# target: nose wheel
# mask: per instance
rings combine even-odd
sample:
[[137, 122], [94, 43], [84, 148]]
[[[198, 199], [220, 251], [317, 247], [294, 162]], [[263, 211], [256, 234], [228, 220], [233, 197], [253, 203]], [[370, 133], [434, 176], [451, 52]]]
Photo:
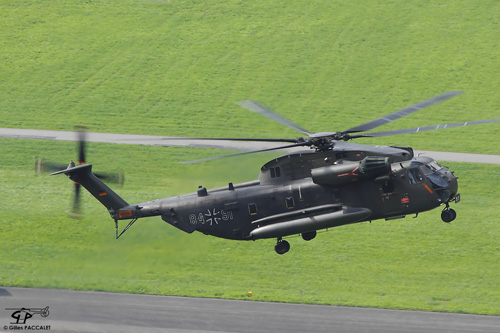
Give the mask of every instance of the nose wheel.
[[287, 253], [290, 249], [290, 244], [285, 240], [280, 239], [282, 238], [278, 238], [275, 248], [276, 253], [280, 254], [281, 255]]
[[448, 223], [452, 222], [456, 218], [457, 214], [455, 210], [452, 209], [447, 206], [442, 212], [441, 215], [443, 222]]

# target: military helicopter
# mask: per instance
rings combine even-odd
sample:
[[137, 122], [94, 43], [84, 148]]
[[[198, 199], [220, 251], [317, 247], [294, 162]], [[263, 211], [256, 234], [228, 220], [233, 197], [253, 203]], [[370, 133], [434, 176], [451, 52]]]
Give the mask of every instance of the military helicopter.
[[[201, 140], [226, 140], [286, 142], [284, 146], [239, 153], [186, 162], [192, 163], [258, 152], [300, 147], [308, 147], [313, 149], [289, 153], [268, 162], [261, 167], [258, 180], [237, 184], [230, 183], [226, 186], [208, 190], [201, 185], [195, 193], [135, 204], [129, 204], [93, 174], [91, 164], [75, 165], [72, 161], [66, 170], [57, 171], [52, 174], [65, 174], [72, 180], [79, 183], [107, 208], [115, 223], [117, 239], [139, 218], [159, 216], [166, 222], [188, 233], [196, 231], [209, 235], [234, 240], [252, 240], [276, 238], [275, 252], [279, 254], [287, 253], [291, 246], [283, 237], [300, 234], [304, 240], [309, 241], [316, 237], [317, 231], [343, 225], [381, 219], [395, 219], [427, 211], [442, 206], [441, 219], [448, 223], [456, 219], [456, 212], [449, 205], [460, 201], [457, 179], [453, 172], [441, 166], [434, 160], [428, 157], [415, 157], [412, 148], [393, 146], [372, 146], [345, 142], [352, 139], [364, 137], [377, 137], [485, 123], [500, 122], [500, 119], [466, 122], [373, 133], [365, 132], [462, 93], [451, 91], [382, 117], [341, 132], [311, 133], [256, 102], [248, 101], [239, 102], [240, 105], [298, 131], [307, 136], [296, 139], [254, 139], [228, 138], [224, 139], [190, 138]], [[118, 220], [131, 220], [119, 234]]]

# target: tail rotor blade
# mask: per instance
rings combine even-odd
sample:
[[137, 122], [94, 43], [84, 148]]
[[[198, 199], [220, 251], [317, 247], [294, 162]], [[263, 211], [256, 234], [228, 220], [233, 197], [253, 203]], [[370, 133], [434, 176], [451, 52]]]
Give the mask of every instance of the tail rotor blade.
[[48, 161], [45, 160], [41, 158], [37, 158], [35, 161], [35, 171], [37, 175], [41, 175], [44, 173], [52, 172], [62, 170], [66, 168], [66, 165], [55, 163]]
[[85, 164], [86, 158], [85, 160], [86, 142], [86, 128], [82, 126], [77, 126], [76, 129], [78, 137], [78, 164], [81, 165], [81, 164]]
[[[77, 147], [78, 151], [78, 165], [86, 164], [86, 128], [82, 126], [76, 126], [75, 128], [77, 133], [78, 139]], [[75, 189], [73, 201], [73, 208], [71, 212], [70, 216], [77, 219], [81, 218], [80, 195], [80, 191], [81, 185], [75, 181]]]
[[77, 219], [81, 218], [81, 214], [80, 197], [80, 191], [81, 185], [75, 181], [74, 185], [74, 189], [73, 204], [71, 212], [69, 212], [70, 217]]
[[113, 183], [120, 185], [123, 185], [124, 181], [124, 172], [114, 173], [103, 172], [105, 173], [99, 172], [94, 172], [94, 175], [100, 179], [106, 182]]

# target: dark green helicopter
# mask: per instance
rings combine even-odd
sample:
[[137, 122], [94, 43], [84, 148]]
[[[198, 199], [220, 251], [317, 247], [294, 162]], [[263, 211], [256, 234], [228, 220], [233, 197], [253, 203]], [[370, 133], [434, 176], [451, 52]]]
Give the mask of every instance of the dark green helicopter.
[[[311, 133], [257, 103], [250, 101], [239, 102], [242, 106], [296, 130], [307, 136], [296, 139], [223, 139], [189, 138], [203, 140], [228, 140], [286, 142], [284, 146], [234, 154], [187, 162], [191, 163], [258, 152], [298, 147], [308, 147], [313, 149], [290, 153], [272, 160], [262, 166], [258, 180], [237, 184], [230, 183], [226, 186], [209, 190], [201, 186], [195, 193], [135, 204], [129, 204], [93, 174], [91, 164], [75, 165], [72, 161], [67, 169], [52, 174], [64, 174], [84, 187], [107, 208], [115, 222], [117, 239], [139, 218], [154, 216], [159, 216], [168, 223], [188, 233], [198, 231], [208, 235], [236, 240], [278, 239], [274, 249], [279, 255], [289, 251], [290, 245], [283, 237], [300, 234], [305, 241], [313, 240], [319, 230], [355, 223], [383, 219], [397, 219], [443, 206], [441, 217], [444, 222], [452, 222], [456, 217], [456, 211], [450, 208], [450, 202], [460, 202], [457, 179], [452, 172], [428, 157], [415, 157], [411, 147], [373, 146], [350, 143], [345, 141], [362, 137], [377, 137], [485, 123], [500, 122], [500, 119], [485, 120], [373, 133], [362, 133], [412, 113], [430, 105], [450, 98], [462, 92], [451, 91], [372, 121], [341, 132]], [[131, 220], [119, 235], [118, 220]]]

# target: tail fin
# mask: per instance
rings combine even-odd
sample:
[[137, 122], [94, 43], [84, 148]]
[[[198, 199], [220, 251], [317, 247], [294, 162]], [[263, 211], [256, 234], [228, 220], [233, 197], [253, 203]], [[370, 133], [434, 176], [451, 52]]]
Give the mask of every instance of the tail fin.
[[67, 169], [52, 173], [51, 175], [54, 175], [64, 173], [72, 180], [79, 183], [85, 188], [108, 209], [112, 216], [121, 208], [128, 206], [128, 203], [112, 190], [92, 173], [92, 165], [90, 164], [75, 166], [74, 162], [72, 161]]

